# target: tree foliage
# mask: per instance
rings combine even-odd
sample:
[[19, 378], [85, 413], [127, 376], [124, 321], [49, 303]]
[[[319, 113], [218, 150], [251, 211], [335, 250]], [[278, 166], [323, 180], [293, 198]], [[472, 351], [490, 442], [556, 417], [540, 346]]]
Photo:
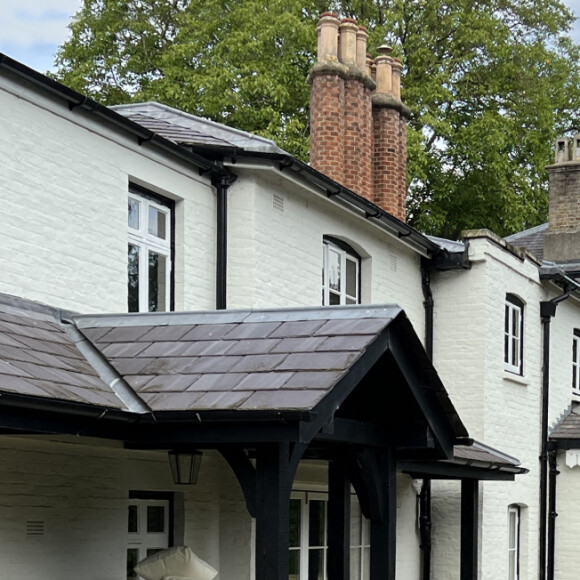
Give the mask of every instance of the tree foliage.
[[329, 8], [358, 19], [371, 32], [370, 50], [388, 42], [403, 61], [403, 98], [413, 112], [409, 130], [409, 210], [411, 223], [423, 231], [455, 238], [461, 229], [487, 227], [502, 235], [541, 223], [547, 215], [546, 165], [552, 161], [552, 147], [557, 135], [574, 129], [580, 102], [578, 48], [565, 36], [572, 17], [559, 0], [359, 0], [344, 1], [304, 0], [86, 0], [71, 24], [72, 36], [57, 53], [58, 80], [107, 104], [157, 100], [196, 114], [274, 139], [285, 149], [303, 159], [307, 158], [309, 88], [304, 81], [313, 62], [316, 41], [315, 26], [319, 13]]

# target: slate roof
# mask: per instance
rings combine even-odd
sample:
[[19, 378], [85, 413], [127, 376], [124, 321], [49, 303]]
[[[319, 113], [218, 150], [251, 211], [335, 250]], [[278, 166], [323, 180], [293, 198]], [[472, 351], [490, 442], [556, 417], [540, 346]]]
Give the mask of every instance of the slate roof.
[[568, 414], [557, 424], [551, 433], [549, 439], [557, 442], [559, 441], [575, 439], [576, 440], [580, 440], [580, 405], [574, 403], [569, 410]]
[[60, 321], [60, 311], [32, 302], [6, 298], [0, 304], [0, 392], [22, 395], [123, 409], [124, 405], [121, 401], [102, 380], [78, 349], [74, 339], [67, 331], [67, 326]]
[[[516, 458], [510, 456], [500, 451], [477, 441], [472, 441], [465, 445], [456, 445], [454, 448], [454, 457], [450, 462], [457, 464], [475, 466], [485, 468], [503, 468], [507, 469], [518, 468], [520, 461]], [[522, 472], [528, 472], [523, 467], [516, 470]]]
[[401, 311], [398, 307], [369, 308], [354, 307], [350, 308], [326, 308], [273, 311], [231, 311], [219, 313], [177, 313], [157, 315], [129, 315], [75, 318], [76, 325], [153, 411], [182, 410], [216, 410], [233, 409], [248, 411], [271, 409], [282, 410], [310, 410], [325, 397], [365, 350]]
[[540, 225], [506, 237], [505, 240], [514, 246], [526, 249], [539, 259], [542, 262], [544, 255], [544, 243], [545, 235], [548, 230], [548, 222]]
[[276, 145], [274, 141], [200, 117], [179, 110], [156, 102], [141, 103], [112, 106], [110, 109], [173, 142], [186, 145], [223, 146], [241, 149], [247, 151], [286, 154], [286, 152]]

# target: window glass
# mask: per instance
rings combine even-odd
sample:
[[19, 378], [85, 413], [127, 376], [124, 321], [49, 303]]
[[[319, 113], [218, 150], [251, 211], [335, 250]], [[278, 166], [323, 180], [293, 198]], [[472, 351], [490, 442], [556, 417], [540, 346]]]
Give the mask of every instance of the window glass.
[[134, 573], [134, 568], [139, 561], [139, 550], [136, 548], [129, 548], [127, 551], [127, 580], [131, 580], [139, 578], [135, 572]]
[[359, 280], [360, 276], [360, 257], [347, 245], [343, 242], [325, 237], [323, 247], [323, 292], [322, 300], [324, 305], [335, 305], [356, 304], [360, 302]]
[[572, 387], [575, 393], [580, 393], [580, 330], [574, 330], [573, 340], [572, 347]]
[[131, 189], [129, 196], [128, 232], [129, 242], [128, 265], [128, 312], [166, 311], [170, 310], [171, 287], [171, 208], [167, 199], [167, 206], [163, 205], [163, 200], [150, 199], [149, 195], [139, 195]]
[[133, 198], [129, 198], [128, 203], [128, 226], [133, 229], [139, 230], [140, 226], [139, 211], [140, 207], [140, 203], [137, 199]]
[[128, 505], [128, 533], [138, 533], [138, 509], [136, 505]]
[[523, 342], [522, 338], [523, 322], [523, 303], [516, 297], [508, 294], [506, 297], [505, 309], [504, 332], [504, 354], [505, 370], [522, 375], [523, 370], [522, 365], [522, 352]]
[[147, 533], [163, 533], [165, 530], [165, 506], [147, 506]]
[[508, 507], [508, 580], [519, 580], [519, 555], [520, 533], [520, 508], [516, 505]]

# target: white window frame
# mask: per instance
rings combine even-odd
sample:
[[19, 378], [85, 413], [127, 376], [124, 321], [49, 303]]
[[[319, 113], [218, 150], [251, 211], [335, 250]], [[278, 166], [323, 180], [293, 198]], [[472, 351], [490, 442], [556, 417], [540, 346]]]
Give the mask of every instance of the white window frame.
[[[331, 294], [339, 297], [339, 305], [354, 304], [360, 304], [360, 278], [361, 260], [358, 254], [344, 242], [330, 237], [325, 237], [323, 241], [323, 292], [322, 301], [323, 305], [330, 305], [330, 298]], [[333, 253], [338, 256], [340, 271], [346, 274], [347, 270], [347, 263], [351, 263], [355, 265], [355, 294], [347, 294], [347, 283], [345, 278], [340, 279], [340, 286], [338, 292], [330, 288], [330, 257]]]
[[[169, 500], [161, 499], [129, 499], [129, 506], [135, 506], [137, 510], [137, 516], [138, 528], [136, 532], [128, 532], [127, 550], [137, 550], [138, 554], [137, 563], [147, 557], [148, 550], [161, 550], [169, 547], [170, 537], [170, 518], [169, 514], [171, 507]], [[146, 528], [147, 516], [147, 508], [154, 506], [164, 508], [164, 532], [160, 533], [149, 533]]]
[[506, 371], [519, 375], [523, 375], [523, 339], [524, 317], [524, 307], [522, 302], [515, 296], [508, 294], [505, 301], [504, 340], [504, 362]]
[[508, 580], [519, 580], [520, 556], [520, 538], [521, 516], [521, 511], [519, 505], [509, 505], [508, 510]]
[[[308, 580], [309, 550], [314, 549], [323, 549], [323, 580], [327, 580], [328, 525], [328, 493], [318, 491], [292, 491], [291, 499], [300, 500], [300, 535], [299, 546], [290, 548], [290, 551], [299, 551], [299, 580]], [[359, 536], [356, 543], [352, 543], [350, 547], [351, 565], [352, 572], [352, 558], [355, 551], [359, 552], [358, 567], [358, 572], [356, 576], [351, 576], [352, 580], [367, 580], [369, 569], [368, 563], [370, 556], [370, 523], [358, 509], [358, 516], [352, 508], [353, 504], [358, 502], [354, 493], [351, 498], [351, 518], [360, 517]], [[322, 546], [309, 546], [309, 504], [311, 500], [323, 501], [325, 506], [324, 515], [324, 540]]]
[[573, 337], [572, 350], [572, 389], [574, 394], [580, 395], [580, 329], [574, 329]]
[[[145, 195], [141, 195], [130, 189], [129, 200], [133, 199], [139, 203], [139, 228], [133, 228], [128, 225], [128, 244], [139, 248], [138, 265], [139, 270], [138, 279], [139, 290], [138, 295], [138, 312], [149, 312], [149, 252], [154, 252], [166, 258], [165, 287], [165, 302], [158, 307], [157, 311], [167, 311], [171, 310], [172, 276], [172, 261], [171, 242], [173, 234], [172, 229], [172, 207], [163, 204], [152, 199]], [[166, 237], [163, 239], [149, 233], [149, 208], [153, 208], [166, 216]]]

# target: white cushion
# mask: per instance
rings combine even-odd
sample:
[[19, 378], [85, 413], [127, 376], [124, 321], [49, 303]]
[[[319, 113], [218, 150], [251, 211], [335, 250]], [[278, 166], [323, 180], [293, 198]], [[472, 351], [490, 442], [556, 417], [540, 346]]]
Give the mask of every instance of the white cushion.
[[192, 580], [192, 579], [180, 576], [175, 576], [171, 575], [173, 576], [166, 576], [161, 580]]
[[167, 577], [177, 577], [186, 578], [192, 580], [212, 580], [217, 575], [217, 571], [207, 563], [194, 554], [190, 548], [185, 546], [179, 546], [158, 552], [140, 562], [135, 566], [134, 571], [140, 576], [146, 580], [162, 580]]

